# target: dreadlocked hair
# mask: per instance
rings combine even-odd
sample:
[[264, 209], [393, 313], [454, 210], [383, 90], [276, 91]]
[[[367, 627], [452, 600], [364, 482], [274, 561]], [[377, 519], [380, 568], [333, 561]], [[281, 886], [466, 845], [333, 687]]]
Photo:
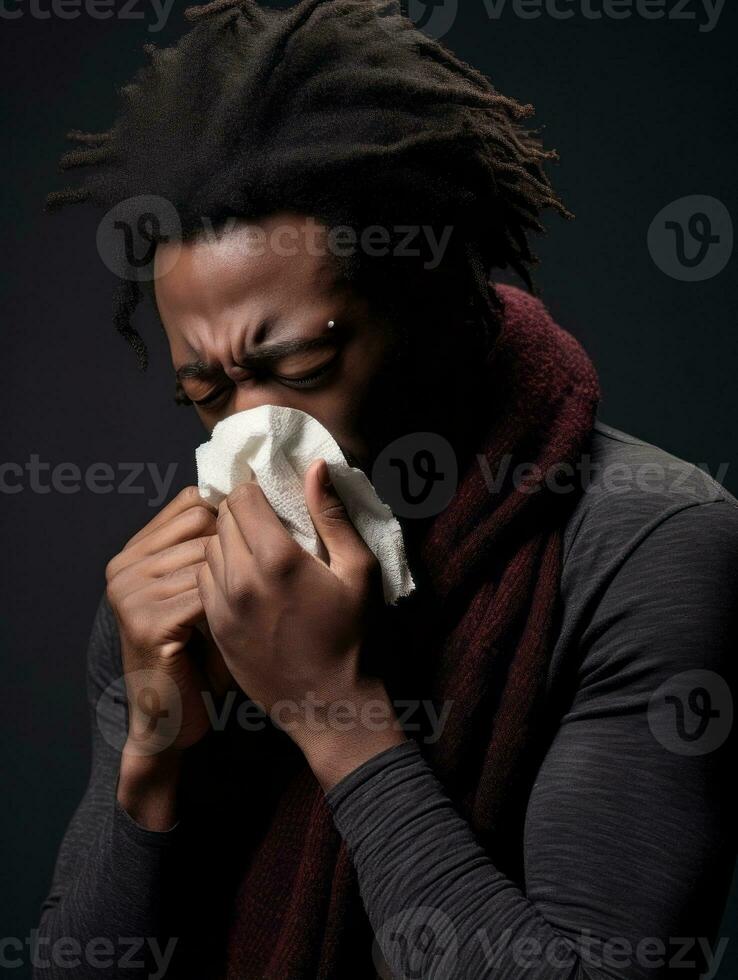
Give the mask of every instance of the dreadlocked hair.
[[[255, 219], [287, 210], [313, 216], [330, 226], [452, 228], [451, 241], [437, 270], [392, 255], [379, 259], [360, 254], [341, 262], [343, 274], [385, 310], [395, 315], [420, 309], [438, 310], [438, 298], [464, 309], [487, 345], [495, 339], [499, 323], [498, 301], [487, 285], [490, 269], [511, 267], [532, 289], [530, 233], [542, 233], [541, 212], [548, 208], [570, 217], [549, 182], [543, 165], [556, 157], [524, 123], [534, 110], [498, 93], [486, 77], [416, 29], [394, 0], [303, 0], [288, 10], [265, 9], [252, 0], [218, 0], [184, 11], [193, 26], [172, 48], [144, 47], [149, 60], [120, 92], [122, 106], [111, 130], [101, 133], [69, 132], [75, 147], [60, 159], [61, 169], [82, 171], [81, 183], [47, 195], [46, 210], [81, 201], [121, 213], [147, 195], [168, 201], [177, 217], [176, 234], [185, 240], [203, 229], [203, 215], [214, 228], [232, 218]], [[139, 366], [146, 367], [146, 347], [130, 319], [152, 276], [122, 276], [114, 297], [113, 322], [136, 352]], [[163, 223], [153, 234], [162, 242], [171, 237]]]

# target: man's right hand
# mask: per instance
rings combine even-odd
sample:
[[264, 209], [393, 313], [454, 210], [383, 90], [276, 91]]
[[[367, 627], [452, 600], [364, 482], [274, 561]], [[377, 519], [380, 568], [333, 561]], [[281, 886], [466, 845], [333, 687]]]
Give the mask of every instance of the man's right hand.
[[170, 822], [172, 813], [142, 814], [139, 796], [144, 784], [156, 790], [166, 773], [166, 782], [173, 783], [182, 750], [201, 740], [210, 726], [203, 694], [209, 684], [192, 654], [191, 643], [194, 627], [206, 619], [197, 587], [197, 572], [204, 562], [205, 543], [216, 531], [217, 510], [201, 498], [196, 487], [187, 487], [124, 546], [123, 550], [110, 561], [106, 569], [107, 597], [118, 622], [129, 706], [128, 740], [123, 751], [119, 797], [134, 818], [148, 817], [146, 825]]

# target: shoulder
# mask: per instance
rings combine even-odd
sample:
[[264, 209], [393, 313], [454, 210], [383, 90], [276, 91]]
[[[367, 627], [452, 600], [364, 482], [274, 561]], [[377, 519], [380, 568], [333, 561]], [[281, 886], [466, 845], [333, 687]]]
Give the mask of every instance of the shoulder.
[[578, 466], [583, 492], [565, 530], [563, 547], [565, 568], [585, 562], [590, 573], [600, 570], [623, 558], [662, 525], [678, 528], [681, 540], [693, 529], [696, 539], [712, 524], [723, 529], [726, 546], [738, 547], [738, 501], [705, 470], [652, 445], [597, 421], [590, 442]]
[[628, 670], [655, 675], [711, 664], [722, 672], [730, 658], [738, 627], [738, 501], [706, 472], [654, 446], [598, 423], [582, 462], [583, 492], [564, 532], [559, 629], [551, 669], [556, 674], [564, 664], [594, 676], [625, 675]]

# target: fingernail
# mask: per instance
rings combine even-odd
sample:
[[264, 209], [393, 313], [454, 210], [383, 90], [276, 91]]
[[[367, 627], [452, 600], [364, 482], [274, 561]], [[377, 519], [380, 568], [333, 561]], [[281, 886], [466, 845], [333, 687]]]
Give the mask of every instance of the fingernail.
[[332, 486], [332, 482], [328, 465], [326, 461], [322, 460], [322, 465], [320, 469], [319, 478], [320, 482], [324, 488], [328, 489]]

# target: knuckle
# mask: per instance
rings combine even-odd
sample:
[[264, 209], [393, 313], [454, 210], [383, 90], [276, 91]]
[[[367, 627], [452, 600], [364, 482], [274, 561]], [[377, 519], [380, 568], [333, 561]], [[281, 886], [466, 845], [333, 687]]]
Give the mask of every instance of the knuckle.
[[226, 498], [229, 506], [247, 503], [256, 500], [261, 491], [257, 483], [253, 482], [248, 482], [239, 485], [231, 491]]
[[250, 604], [254, 597], [254, 589], [251, 583], [244, 580], [233, 584], [233, 588], [229, 587], [229, 600], [236, 608], [242, 610]]
[[211, 578], [207, 564], [198, 566], [195, 575], [195, 584], [202, 606], [208, 606], [211, 596]]
[[111, 584], [117, 573], [120, 566], [120, 556], [118, 554], [108, 561], [105, 570], [105, 578], [108, 586]]
[[247, 579], [240, 574], [231, 572], [226, 575], [226, 579], [225, 586], [229, 601], [238, 606], [243, 606], [251, 599], [253, 592], [252, 587]]
[[339, 502], [330, 505], [321, 511], [321, 517], [327, 526], [342, 527], [350, 523], [347, 512], [343, 504]]
[[229, 605], [237, 607], [245, 605], [252, 599], [255, 593], [255, 583], [251, 575], [244, 569], [237, 566], [225, 566], [223, 572], [223, 586]]
[[201, 498], [198, 487], [193, 484], [182, 489], [178, 495], [178, 499], [184, 502], [193, 503], [201, 500]]
[[189, 569], [186, 567], [176, 567], [168, 570], [160, 577], [159, 582], [162, 583], [173, 583], [182, 582], [183, 585], [186, 584], [189, 577]]
[[264, 558], [262, 565], [265, 572], [270, 575], [279, 578], [285, 578], [293, 574], [298, 566], [300, 558], [300, 553], [298, 549], [287, 546], [281, 546], [271, 550], [269, 554]]
[[212, 526], [213, 516], [205, 509], [201, 507], [194, 507], [186, 511], [182, 518], [183, 528], [185, 532], [193, 537], [198, 536], [207, 529]]

